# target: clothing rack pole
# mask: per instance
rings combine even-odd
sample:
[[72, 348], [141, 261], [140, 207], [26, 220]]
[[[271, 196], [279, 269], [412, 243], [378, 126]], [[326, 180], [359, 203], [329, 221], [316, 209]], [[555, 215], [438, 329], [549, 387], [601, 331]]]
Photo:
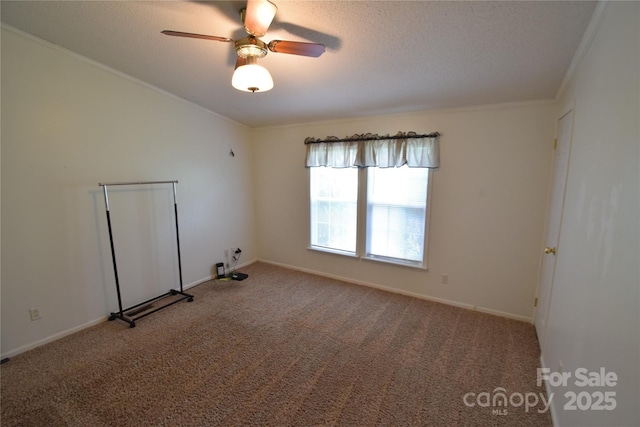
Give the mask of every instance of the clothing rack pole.
[[[183, 291], [183, 285], [178, 222], [177, 199], [177, 192], [176, 188], [177, 180], [171, 181], [154, 181], [132, 182], [104, 183], [99, 183], [99, 186], [103, 187], [105, 202], [107, 222], [108, 226], [112, 258], [118, 301], [119, 310], [117, 313], [111, 312], [109, 319], [111, 321], [117, 318], [127, 322], [132, 329], [136, 326], [135, 321], [176, 303], [185, 299], [189, 302], [193, 301], [193, 295], [188, 294]], [[150, 184], [172, 184], [173, 188], [174, 207], [177, 247], [180, 291], [172, 289], [168, 292], [123, 310], [122, 303], [120, 285], [118, 274], [111, 220], [108, 193], [108, 186], [139, 185], [147, 185]], [[152, 310], [154, 301], [155, 303], [169, 296], [174, 296], [180, 294], [181, 297]]]
[[106, 213], [109, 235], [111, 251], [116, 286], [118, 303], [119, 309], [119, 313], [122, 317], [123, 312], [121, 296], [117, 266], [117, 260], [116, 262], [114, 243], [110, 216], [110, 212], [108, 196], [107, 185], [103, 185], [103, 189], [106, 209]]
[[176, 187], [177, 181], [174, 181], [173, 184], [174, 207], [175, 219], [176, 237], [177, 243], [177, 247], [178, 265], [179, 271], [180, 291], [183, 292], [183, 283], [181, 261], [181, 257], [180, 244], [178, 219], [177, 200], [177, 194]]

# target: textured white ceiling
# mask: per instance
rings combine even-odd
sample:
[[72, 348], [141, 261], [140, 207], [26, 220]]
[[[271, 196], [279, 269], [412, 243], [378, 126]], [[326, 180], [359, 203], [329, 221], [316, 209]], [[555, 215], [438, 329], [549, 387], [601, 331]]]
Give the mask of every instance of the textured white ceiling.
[[4, 1], [0, 3], [0, 19], [6, 24], [56, 44], [249, 126], [258, 127], [438, 108], [448, 108], [554, 98], [593, 12], [596, 2], [574, 1], [291, 1], [273, 0], [279, 8], [276, 17], [263, 41], [278, 39], [325, 43], [326, 53], [317, 59], [270, 52], [260, 63], [270, 70], [276, 85], [272, 91], [254, 94], [237, 91], [230, 85], [235, 58], [232, 44], [164, 36], [159, 31], [167, 29], [236, 38], [245, 36], [237, 13], [246, 2], [100, 1]]

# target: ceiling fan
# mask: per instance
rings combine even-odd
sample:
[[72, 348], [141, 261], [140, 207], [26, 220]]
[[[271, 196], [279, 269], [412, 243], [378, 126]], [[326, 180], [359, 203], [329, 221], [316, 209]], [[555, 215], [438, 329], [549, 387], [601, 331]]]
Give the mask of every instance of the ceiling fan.
[[273, 81], [268, 71], [263, 67], [257, 64], [257, 60], [266, 56], [268, 52], [291, 54], [312, 57], [318, 57], [324, 53], [326, 47], [322, 44], [314, 43], [276, 40], [272, 40], [267, 44], [258, 38], [265, 35], [277, 11], [276, 5], [268, 0], [248, 0], [246, 8], [240, 10], [241, 19], [248, 36], [235, 41], [229, 38], [168, 30], [161, 31], [165, 35], [209, 40], [234, 43], [236, 53], [238, 57], [232, 81], [232, 85], [237, 89], [248, 92], [267, 91], [273, 87]]

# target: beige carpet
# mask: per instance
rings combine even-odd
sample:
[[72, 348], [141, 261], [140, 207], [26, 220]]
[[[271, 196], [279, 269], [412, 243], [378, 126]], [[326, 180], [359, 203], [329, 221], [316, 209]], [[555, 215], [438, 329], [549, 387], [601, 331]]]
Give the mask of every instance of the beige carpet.
[[506, 395], [545, 392], [535, 385], [539, 354], [534, 328], [529, 324], [323, 278], [257, 262], [241, 270], [250, 275], [246, 281], [207, 282], [188, 290], [196, 297], [193, 302], [181, 302], [138, 321], [132, 330], [121, 320], [106, 322], [20, 355], [1, 366], [1, 426], [215, 426], [255, 425], [264, 426], [482, 425], [551, 426], [549, 413], [541, 411], [544, 405], [526, 409], [516, 397], [502, 407], [483, 405], [503, 388]]

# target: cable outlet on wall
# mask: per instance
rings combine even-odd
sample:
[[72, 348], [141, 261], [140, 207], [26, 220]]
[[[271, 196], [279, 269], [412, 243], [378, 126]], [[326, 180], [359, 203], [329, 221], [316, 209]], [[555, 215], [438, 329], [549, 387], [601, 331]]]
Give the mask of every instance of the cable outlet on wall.
[[39, 308], [33, 308], [28, 310], [30, 315], [31, 321], [33, 321], [41, 319]]
[[448, 274], [442, 274], [441, 277], [441, 284], [448, 284]]

